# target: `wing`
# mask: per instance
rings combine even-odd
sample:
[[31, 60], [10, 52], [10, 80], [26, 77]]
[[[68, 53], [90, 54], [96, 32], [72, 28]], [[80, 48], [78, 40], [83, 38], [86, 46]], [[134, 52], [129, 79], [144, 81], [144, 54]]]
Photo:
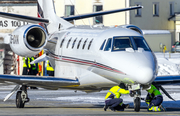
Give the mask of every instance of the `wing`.
[[0, 83], [7, 83], [12, 82], [16, 84], [23, 85], [31, 86], [42, 87], [42, 88], [55, 90], [59, 88], [60, 87], [72, 87], [79, 86], [80, 84], [78, 79], [75, 80], [71, 79], [60, 78], [56, 77], [42, 76], [37, 76], [21, 75], [7, 75], [3, 74], [5, 75], [0, 75]]
[[105, 15], [119, 12], [132, 10], [137, 9], [143, 8], [143, 6], [137, 6], [133, 7], [127, 8], [112, 10], [106, 11], [102, 11], [91, 13], [79, 15], [67, 17], [60, 17], [67, 21], [70, 21], [80, 19], [86, 18], [93, 17], [101, 15]]
[[180, 75], [168, 75], [164, 76], [157, 76], [155, 80], [153, 82], [154, 85], [169, 85], [180, 84]]
[[166, 96], [175, 101], [170, 95], [162, 86], [163, 85], [176, 85], [180, 84], [180, 75], [168, 75], [164, 76], [157, 76], [155, 80], [153, 81], [153, 85], [154, 85], [158, 88], [162, 90]]

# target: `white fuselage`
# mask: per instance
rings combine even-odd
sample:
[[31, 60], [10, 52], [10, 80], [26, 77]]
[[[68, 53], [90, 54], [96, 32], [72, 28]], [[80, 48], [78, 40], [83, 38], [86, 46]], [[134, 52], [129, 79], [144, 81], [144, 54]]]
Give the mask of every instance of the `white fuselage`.
[[[150, 49], [146, 50], [137, 46], [141, 46], [142, 42], [145, 42], [145, 45], [148, 46], [144, 39], [140, 39], [144, 37], [142, 35], [132, 30], [124, 28], [97, 28], [77, 27], [72, 28], [53, 35], [52, 38], [58, 37], [54, 56], [55, 60], [55, 76], [60, 77], [73, 79], [78, 78], [80, 82], [80, 88], [98, 88], [109, 87], [120, 84], [122, 82], [128, 84], [126, 85], [141, 84], [146, 85], [151, 83], [155, 79], [157, 71], [156, 64], [156, 59]], [[131, 46], [124, 49], [118, 50], [114, 49], [116, 44], [115, 41], [118, 41], [131, 44]], [[111, 41], [110, 45], [108, 50], [107, 47], [108, 39], [112, 40]], [[102, 45], [104, 41], [104, 47]]]

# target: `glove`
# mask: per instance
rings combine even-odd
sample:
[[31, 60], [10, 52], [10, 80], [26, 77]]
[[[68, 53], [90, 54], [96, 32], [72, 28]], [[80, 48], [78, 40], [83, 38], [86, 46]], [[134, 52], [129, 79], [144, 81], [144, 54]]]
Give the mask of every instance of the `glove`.
[[140, 99], [145, 101], [145, 98], [142, 98]]

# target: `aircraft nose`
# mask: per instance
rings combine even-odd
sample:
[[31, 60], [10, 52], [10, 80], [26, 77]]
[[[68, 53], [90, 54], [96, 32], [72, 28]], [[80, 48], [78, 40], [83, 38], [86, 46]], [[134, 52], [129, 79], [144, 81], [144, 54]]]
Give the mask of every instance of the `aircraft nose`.
[[137, 81], [142, 84], [144, 84], [151, 83], [155, 77], [153, 71], [153, 69], [148, 67], [141, 67], [139, 73], [138, 71], [136, 77], [137, 75]]

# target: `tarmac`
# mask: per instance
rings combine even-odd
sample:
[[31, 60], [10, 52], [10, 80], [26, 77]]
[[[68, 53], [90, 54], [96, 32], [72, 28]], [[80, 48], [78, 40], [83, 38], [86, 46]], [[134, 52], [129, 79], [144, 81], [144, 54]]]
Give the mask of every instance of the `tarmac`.
[[126, 111], [116, 111], [116, 112], [109, 110], [105, 111], [103, 110], [104, 102], [104, 97], [106, 93], [106, 91], [93, 93], [88, 94], [84, 92], [78, 92], [74, 93], [74, 91], [70, 90], [61, 90], [53, 91], [41, 89], [37, 90], [28, 90], [28, 94], [31, 101], [25, 104], [25, 108], [16, 108], [15, 101], [15, 96], [17, 95], [13, 95], [8, 101], [4, 102], [3, 103], [3, 98], [11, 91], [7, 90], [2, 89], [4, 90], [0, 90], [0, 116], [113, 116], [126, 115], [131, 116], [138, 115], [147, 116], [145, 115], [162, 116], [171, 116], [180, 115], [180, 107], [166, 107], [167, 111], [165, 112], [148, 112], [146, 106], [142, 106], [139, 112], [135, 112], [133, 107], [133, 103], [130, 101], [124, 101], [124, 103], [130, 103], [130, 108], [124, 110]]

